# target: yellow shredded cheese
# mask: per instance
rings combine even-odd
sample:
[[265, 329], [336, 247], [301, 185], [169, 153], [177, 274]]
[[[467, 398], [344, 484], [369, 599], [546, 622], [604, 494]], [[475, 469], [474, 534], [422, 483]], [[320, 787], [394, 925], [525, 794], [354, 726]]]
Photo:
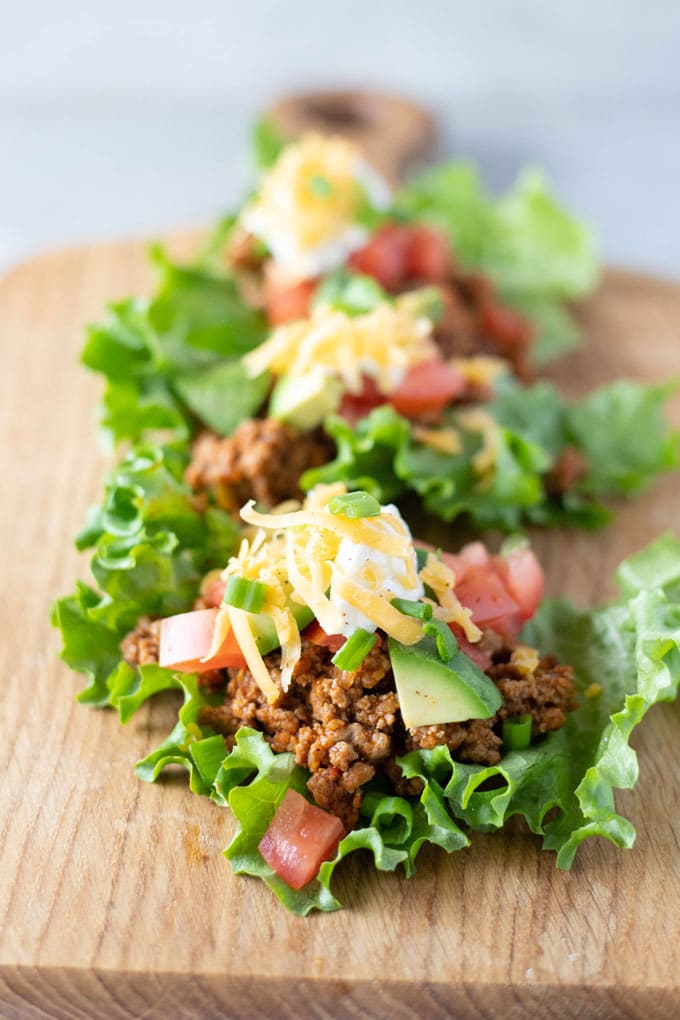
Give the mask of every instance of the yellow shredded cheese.
[[503, 359], [492, 356], [479, 355], [466, 358], [450, 358], [449, 365], [453, 368], [463, 377], [468, 385], [490, 388], [499, 376], [507, 373], [508, 365]]
[[277, 701], [280, 693], [260, 653], [248, 619], [248, 613], [229, 605], [227, 610], [232, 628], [249, 670], [271, 705]]
[[525, 645], [518, 645], [512, 652], [510, 661], [512, 665], [516, 667], [522, 672], [526, 674], [531, 675], [535, 672], [540, 662], [540, 656], [537, 650]]
[[433, 590], [437, 598], [439, 605], [434, 607], [433, 612], [436, 617], [448, 623], [455, 623], [459, 625], [470, 642], [476, 642], [481, 639], [482, 633], [472, 619], [471, 610], [461, 604], [454, 592], [455, 574], [445, 563], [432, 553], [428, 553], [425, 564], [420, 571], [420, 579]]
[[380, 595], [373, 591], [357, 584], [339, 570], [333, 569], [332, 588], [338, 596], [363, 613], [381, 629], [405, 645], [415, 644], [422, 636], [422, 625], [419, 621], [400, 612], [390, 604], [389, 595]]
[[373, 377], [380, 392], [388, 395], [398, 386], [407, 369], [413, 365], [435, 356], [436, 351], [432, 337], [432, 325], [429, 319], [414, 314], [399, 299], [394, 303], [383, 302], [365, 315], [353, 316], [326, 306], [318, 306], [307, 319], [285, 324], [275, 329], [267, 340], [243, 358], [248, 374], [255, 377], [267, 370], [275, 375], [302, 377], [321, 372], [340, 379], [345, 389], [354, 394], [361, 392], [365, 376]]
[[415, 439], [424, 445], [428, 446], [438, 452], [452, 456], [462, 452], [463, 447], [460, 434], [456, 429], [449, 427], [434, 429], [427, 428], [419, 425], [414, 425], [411, 430]]
[[492, 474], [495, 469], [498, 452], [499, 432], [498, 425], [487, 411], [478, 406], [458, 412], [457, 420], [462, 427], [468, 431], [481, 433], [483, 444], [481, 448], [474, 456], [471, 463], [476, 473], [482, 477]]
[[254, 501], [250, 501], [241, 511], [241, 516], [246, 522], [264, 528], [273, 528], [310, 527], [332, 532], [342, 538], [347, 538], [356, 543], [369, 545], [376, 551], [391, 556], [407, 558], [412, 545], [399, 519], [394, 519], [394, 525], [402, 534], [390, 533], [376, 525], [373, 518], [362, 518], [353, 520], [324, 511], [309, 511], [305, 509], [289, 514], [278, 515], [272, 514], [262, 514], [254, 509]]

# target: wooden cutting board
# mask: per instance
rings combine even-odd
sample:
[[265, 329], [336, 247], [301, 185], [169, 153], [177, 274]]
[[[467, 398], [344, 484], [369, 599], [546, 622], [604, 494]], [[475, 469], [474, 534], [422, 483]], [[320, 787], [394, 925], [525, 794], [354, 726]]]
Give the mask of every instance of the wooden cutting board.
[[[502, 834], [475, 836], [472, 849], [452, 855], [424, 849], [415, 878], [379, 874], [355, 855], [338, 871], [336, 889], [347, 910], [300, 920], [287, 914], [259, 881], [235, 878], [220, 853], [235, 829], [229, 812], [190, 794], [184, 780], [145, 785], [133, 776], [133, 765], [168, 729], [173, 705], [160, 701], [142, 710], [124, 730], [113, 713], [76, 706], [77, 679], [56, 660], [57, 639], [47, 626], [48, 605], [87, 572], [71, 543], [89, 504], [99, 498], [105, 463], [95, 441], [95, 408], [100, 384], [76, 364], [84, 323], [99, 315], [103, 302], [150, 286], [141, 243], [122, 243], [52, 254], [19, 267], [0, 284], [2, 457], [2, 702], [0, 712], [0, 1017], [106, 1020], [241, 1017], [520, 1018], [669, 1017], [680, 1015], [680, 765], [680, 704], [657, 707], [634, 738], [642, 771], [636, 790], [618, 795], [618, 804], [639, 830], [636, 846], [628, 853], [596, 840], [582, 847], [572, 873], [557, 871], [552, 856], [518, 823]], [[560, 363], [553, 376], [571, 394], [621, 374], [652, 380], [680, 371], [680, 285], [612, 271], [582, 313], [592, 346]], [[680, 478], [675, 476], [620, 512], [616, 524], [600, 534], [554, 533], [535, 537], [549, 576], [549, 590], [590, 604], [610, 594], [609, 577], [619, 559], [677, 521]], [[174, 245], [176, 253], [189, 252], [196, 238], [184, 235]]]

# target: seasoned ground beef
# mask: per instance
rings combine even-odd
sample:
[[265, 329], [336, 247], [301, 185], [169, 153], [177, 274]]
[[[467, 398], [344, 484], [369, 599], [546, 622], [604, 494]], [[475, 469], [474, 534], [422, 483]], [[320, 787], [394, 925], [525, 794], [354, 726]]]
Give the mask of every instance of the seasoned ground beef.
[[230, 437], [221, 437], [207, 431], [199, 435], [193, 445], [192, 458], [185, 475], [187, 483], [199, 494], [207, 492], [212, 495], [219, 506], [230, 512], [236, 512], [250, 499], [270, 508], [287, 499], [300, 498], [299, 479], [305, 470], [325, 463], [333, 457], [332, 443], [321, 433], [299, 433], [287, 425], [274, 419], [250, 419], [242, 423]]
[[138, 621], [134, 629], [125, 636], [120, 646], [123, 657], [127, 663], [134, 667], [158, 662], [159, 654], [160, 628], [160, 620], [143, 615]]
[[546, 488], [549, 494], [562, 495], [570, 489], [583, 477], [589, 472], [588, 463], [585, 457], [577, 448], [568, 446], [564, 449], [555, 462], [546, 478]]
[[532, 327], [514, 312], [499, 303], [489, 279], [477, 276], [455, 275], [440, 288], [444, 298], [444, 312], [434, 331], [434, 339], [443, 357], [468, 357], [476, 355], [491, 355], [502, 358], [509, 362], [515, 375], [526, 380], [530, 375], [528, 364], [528, 352], [532, 337]]
[[[332, 651], [303, 640], [303, 649], [289, 692], [270, 706], [248, 670], [230, 670], [224, 705], [202, 710], [198, 719], [230, 738], [242, 724], [262, 730], [275, 751], [293, 751], [297, 762], [312, 772], [308, 787], [318, 805], [340, 817], [347, 829], [357, 824], [363, 785], [379, 772], [392, 781], [398, 794], [417, 794], [421, 782], [402, 778], [395, 759], [410, 750], [447, 744], [456, 760], [494, 765], [500, 758], [502, 719], [530, 712], [534, 737], [564, 725], [566, 711], [575, 707], [571, 667], [560, 666], [550, 656], [540, 659], [532, 650], [504, 646], [496, 640], [485, 642], [494, 652], [489, 674], [503, 695], [504, 704], [494, 718], [406, 729], [402, 724], [390, 661], [384, 644], [378, 641], [356, 673], [344, 673], [331, 664]], [[274, 682], [280, 683], [280, 657], [278, 651], [265, 658]]]

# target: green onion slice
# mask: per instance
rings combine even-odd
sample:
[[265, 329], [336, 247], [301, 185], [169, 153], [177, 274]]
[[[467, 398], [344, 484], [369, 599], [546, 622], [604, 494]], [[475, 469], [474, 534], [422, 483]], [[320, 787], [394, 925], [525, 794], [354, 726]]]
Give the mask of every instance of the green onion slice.
[[457, 641], [449, 626], [441, 620], [431, 619], [424, 623], [423, 631], [425, 635], [429, 635], [435, 638], [438, 653], [441, 659], [446, 662], [455, 655], [459, 648]]
[[265, 601], [267, 590], [266, 585], [261, 582], [236, 576], [230, 576], [227, 582], [223, 599], [223, 603], [248, 612], [258, 614], [262, 609]]
[[502, 740], [504, 745], [507, 750], [522, 750], [526, 749], [530, 746], [531, 736], [532, 718], [530, 714], [524, 714], [519, 716], [505, 719], [502, 724]]
[[417, 601], [399, 598], [395, 598], [390, 602], [397, 610], [406, 615], [415, 618], [427, 621], [432, 619], [433, 612], [433, 608], [431, 604]]
[[367, 517], [379, 516], [381, 512], [381, 506], [377, 499], [367, 492], [362, 490], [335, 496], [328, 502], [328, 510], [335, 515], [340, 515], [350, 519], [357, 519]]
[[339, 669], [350, 672], [356, 671], [362, 663], [378, 639], [375, 633], [370, 633], [360, 627], [346, 641], [332, 659], [333, 664]]

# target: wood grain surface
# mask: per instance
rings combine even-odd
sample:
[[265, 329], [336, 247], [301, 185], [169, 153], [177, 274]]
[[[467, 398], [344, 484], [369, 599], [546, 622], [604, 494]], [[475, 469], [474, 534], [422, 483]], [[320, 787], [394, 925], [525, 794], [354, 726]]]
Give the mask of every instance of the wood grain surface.
[[[72, 537], [98, 494], [106, 464], [95, 440], [95, 408], [100, 384], [76, 364], [84, 324], [99, 314], [104, 301], [150, 286], [142, 243], [123, 243], [49, 255], [18, 268], [0, 284], [2, 458], [2, 698], [0, 710], [0, 1017], [4, 1018], [133, 1018], [299, 1017], [562, 1018], [620, 1017], [669, 1018], [680, 1015], [680, 765], [680, 705], [656, 707], [635, 738], [641, 773], [636, 790], [618, 795], [618, 806], [637, 826], [637, 843], [628, 853], [596, 840], [581, 848], [573, 871], [564, 874], [522, 825], [511, 825], [506, 833], [475, 836], [472, 848], [452, 856], [424, 849], [414, 879], [377, 873], [355, 854], [337, 874], [336, 890], [349, 909], [303, 920], [288, 915], [258, 881], [234, 877], [220, 853], [235, 829], [229, 812], [190, 794], [183, 780], [144, 785], [133, 776], [133, 764], [167, 730], [174, 704], [160, 699], [143, 710], [123, 729], [112, 712], [89, 710], [73, 702], [79, 681], [56, 660], [57, 638], [48, 627], [48, 607], [88, 566], [72, 548]], [[621, 374], [656, 380], [680, 371], [680, 286], [613, 271], [582, 314], [592, 346], [562, 362], [553, 377], [571, 394]], [[589, 604], [609, 595], [611, 570], [620, 558], [677, 521], [680, 480], [675, 476], [620, 512], [616, 524], [600, 534], [553, 533], [535, 538], [549, 577], [549, 590]], [[175, 251], [188, 252], [193, 238], [179, 237]]]

